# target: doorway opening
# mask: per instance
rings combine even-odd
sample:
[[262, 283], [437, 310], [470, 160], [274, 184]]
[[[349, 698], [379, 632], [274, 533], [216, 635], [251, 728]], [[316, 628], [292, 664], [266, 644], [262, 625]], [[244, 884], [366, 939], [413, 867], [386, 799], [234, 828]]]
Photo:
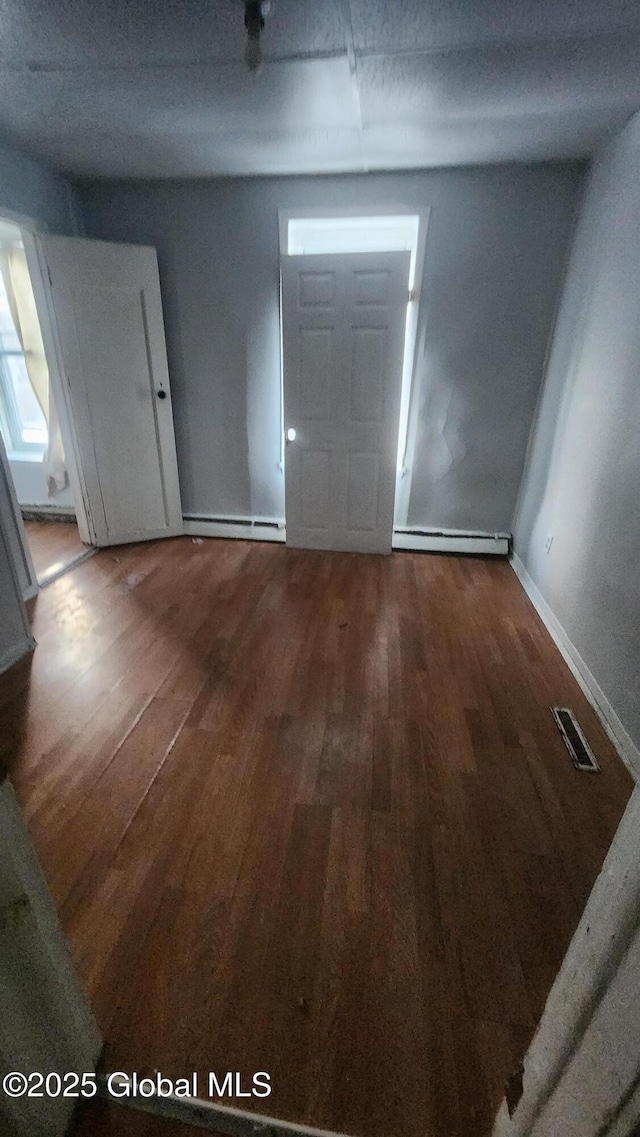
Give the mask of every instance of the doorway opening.
[[25, 599], [35, 595], [37, 589], [55, 579], [88, 553], [78, 530], [75, 498], [61, 426], [61, 412], [54, 389], [32, 282], [33, 263], [29, 264], [28, 237], [19, 225], [8, 219], [0, 218], [0, 430], [3, 446], [2, 460], [19, 532], [24, 541], [22, 585]]
[[[330, 211], [317, 210], [305, 213], [283, 211], [279, 212], [280, 248], [281, 256], [364, 253], [409, 252], [410, 256], [399, 418], [394, 524], [405, 524], [408, 507], [408, 455], [411, 449], [413, 422], [414, 371], [420, 299], [424, 267], [429, 209], [418, 210], [407, 207], [391, 207], [370, 213], [346, 209]], [[281, 467], [284, 468], [285, 433], [283, 369], [281, 365]]]

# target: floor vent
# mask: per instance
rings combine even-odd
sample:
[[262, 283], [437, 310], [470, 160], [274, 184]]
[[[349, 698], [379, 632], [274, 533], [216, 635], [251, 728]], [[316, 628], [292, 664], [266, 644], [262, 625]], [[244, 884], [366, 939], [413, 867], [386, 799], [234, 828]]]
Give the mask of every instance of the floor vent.
[[572, 711], [568, 708], [552, 707], [552, 714], [561, 733], [575, 767], [579, 770], [589, 772], [600, 772], [600, 767]]

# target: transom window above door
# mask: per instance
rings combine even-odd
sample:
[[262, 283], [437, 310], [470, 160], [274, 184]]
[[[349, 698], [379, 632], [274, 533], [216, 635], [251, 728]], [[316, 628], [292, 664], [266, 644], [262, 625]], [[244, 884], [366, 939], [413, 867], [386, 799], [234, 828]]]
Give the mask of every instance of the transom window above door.
[[340, 253], [353, 253], [407, 251], [411, 253], [409, 288], [414, 289], [420, 220], [419, 214], [306, 217], [293, 217], [283, 213], [281, 217], [281, 238], [282, 252], [288, 255], [318, 255]]

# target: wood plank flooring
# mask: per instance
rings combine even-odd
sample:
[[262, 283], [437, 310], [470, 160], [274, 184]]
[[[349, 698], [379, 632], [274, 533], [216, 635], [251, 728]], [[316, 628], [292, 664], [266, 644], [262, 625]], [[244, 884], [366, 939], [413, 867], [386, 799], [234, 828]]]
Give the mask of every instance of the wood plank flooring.
[[87, 547], [81, 542], [76, 522], [48, 521], [24, 521], [25, 531], [37, 578], [41, 582], [49, 576], [72, 563], [87, 551]]
[[[403, 553], [385, 557], [300, 551], [270, 544], [179, 539], [100, 552], [52, 585], [38, 597], [34, 620], [36, 656], [0, 681], [0, 738], [49, 883], [106, 1041], [106, 1068], [179, 1077], [191, 1072], [268, 1071], [273, 1095], [229, 1103], [360, 1137], [480, 1137], [488, 1133], [507, 1078], [522, 1057], [631, 790], [630, 778], [506, 562]], [[602, 765], [602, 776], [574, 772], [549, 710], [550, 704], [572, 705]]]

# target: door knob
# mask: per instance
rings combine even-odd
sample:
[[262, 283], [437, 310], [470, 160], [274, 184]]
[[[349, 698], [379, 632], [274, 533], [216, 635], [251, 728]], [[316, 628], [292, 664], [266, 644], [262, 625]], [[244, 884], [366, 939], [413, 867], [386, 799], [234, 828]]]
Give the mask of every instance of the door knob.
[[166, 391], [160, 388], [157, 392], [157, 397], [162, 400], [166, 399], [167, 395]]
[[296, 432], [295, 428], [291, 427], [286, 430], [286, 436], [287, 442], [293, 442], [296, 437]]

